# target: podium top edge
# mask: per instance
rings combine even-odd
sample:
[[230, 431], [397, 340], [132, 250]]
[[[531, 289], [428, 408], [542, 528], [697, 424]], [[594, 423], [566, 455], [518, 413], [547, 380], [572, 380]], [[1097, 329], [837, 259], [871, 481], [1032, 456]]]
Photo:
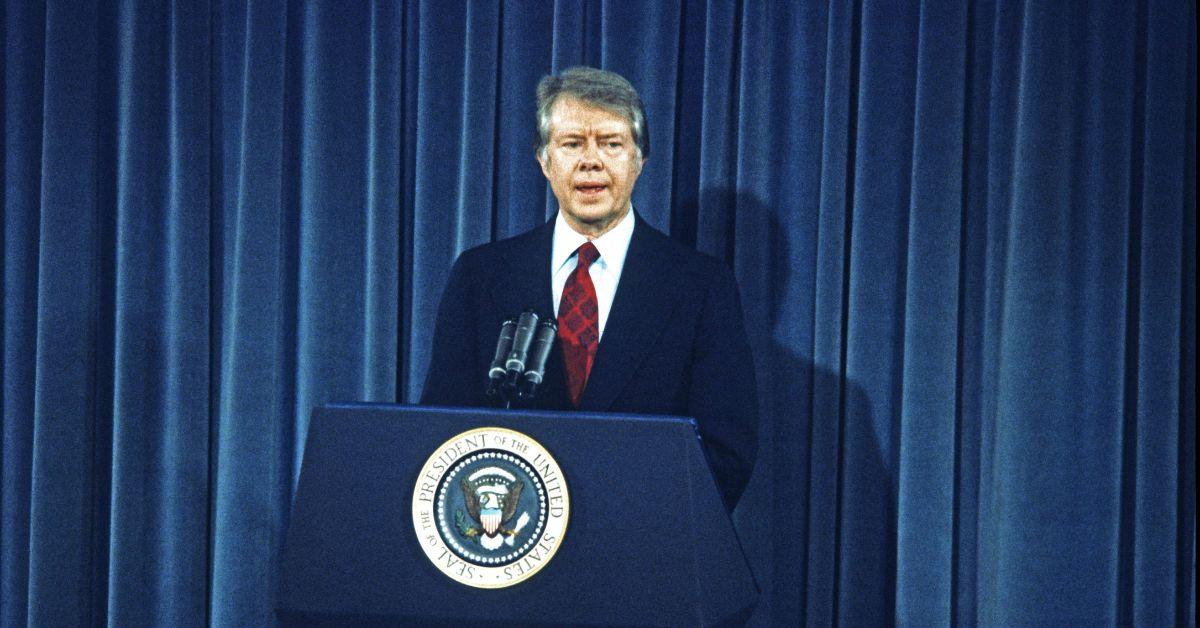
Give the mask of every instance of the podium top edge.
[[[354, 409], [395, 410], [404, 409], [439, 412], [448, 414], [463, 415], [477, 414], [483, 411], [499, 415], [539, 417], [551, 417], [560, 416], [562, 412], [528, 409], [516, 409], [461, 407], [350, 401], [338, 401], [324, 404], [314, 409]], [[615, 421], [643, 421], [665, 423], [680, 423], [695, 426], [694, 418], [666, 415], [587, 412], [569, 411], [571, 419]]]

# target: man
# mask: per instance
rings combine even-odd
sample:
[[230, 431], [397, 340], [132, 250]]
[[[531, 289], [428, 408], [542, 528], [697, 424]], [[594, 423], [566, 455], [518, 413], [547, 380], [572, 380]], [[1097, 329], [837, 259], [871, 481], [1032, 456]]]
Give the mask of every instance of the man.
[[543, 317], [557, 312], [560, 335], [548, 360], [545, 378], [530, 408], [691, 416], [696, 418], [704, 450], [728, 509], [735, 507], [752, 470], [756, 450], [757, 410], [754, 371], [734, 279], [725, 264], [682, 246], [652, 228], [633, 211], [630, 196], [650, 150], [644, 108], [634, 88], [619, 74], [580, 66], [543, 79], [537, 89], [539, 144], [536, 157], [560, 205], [556, 219], [526, 234], [467, 250], [456, 261], [442, 299], [434, 335], [432, 358], [421, 402], [430, 405], [495, 406], [485, 393], [487, 372], [503, 320], [531, 307]]

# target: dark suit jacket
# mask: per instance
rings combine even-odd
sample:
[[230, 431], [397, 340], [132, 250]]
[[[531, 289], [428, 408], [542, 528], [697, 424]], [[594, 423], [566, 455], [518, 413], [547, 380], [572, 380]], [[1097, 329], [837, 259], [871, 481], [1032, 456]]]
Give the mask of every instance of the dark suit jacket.
[[[733, 509], [749, 478], [757, 449], [757, 402], [753, 361], [746, 337], [735, 279], [726, 264], [676, 243], [638, 217], [623, 270], [579, 410], [686, 416], [696, 418], [704, 451], [727, 506]], [[517, 237], [476, 247], [463, 253], [455, 263], [441, 301], [434, 334], [432, 357], [421, 400], [423, 404], [453, 406], [496, 406], [485, 394], [487, 373], [503, 320], [531, 307], [542, 317], [553, 314], [550, 265], [554, 221]], [[549, 357], [544, 381], [530, 407], [551, 410], [570, 410], [562, 354], [557, 341]]]

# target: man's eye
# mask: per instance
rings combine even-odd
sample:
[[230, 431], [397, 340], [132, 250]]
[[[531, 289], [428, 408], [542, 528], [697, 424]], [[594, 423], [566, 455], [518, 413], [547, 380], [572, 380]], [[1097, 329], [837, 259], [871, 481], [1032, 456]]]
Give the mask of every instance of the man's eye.
[[565, 148], [577, 148], [580, 146], [580, 142], [576, 141], [566, 141], [561, 144]]
[[611, 141], [607, 144], [609, 148], [617, 149], [622, 147], [623, 145], [621, 142], [617, 141]]

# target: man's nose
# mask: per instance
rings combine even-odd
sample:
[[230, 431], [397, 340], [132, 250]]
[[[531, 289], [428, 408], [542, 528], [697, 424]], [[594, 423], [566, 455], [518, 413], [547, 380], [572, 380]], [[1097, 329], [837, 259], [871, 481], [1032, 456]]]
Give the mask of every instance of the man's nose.
[[579, 166], [581, 170], [600, 170], [603, 166], [599, 154], [598, 144], [591, 141], [585, 143], [580, 159]]

